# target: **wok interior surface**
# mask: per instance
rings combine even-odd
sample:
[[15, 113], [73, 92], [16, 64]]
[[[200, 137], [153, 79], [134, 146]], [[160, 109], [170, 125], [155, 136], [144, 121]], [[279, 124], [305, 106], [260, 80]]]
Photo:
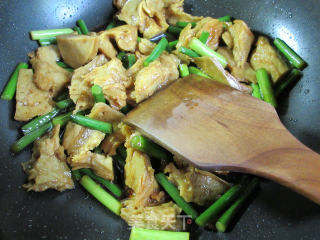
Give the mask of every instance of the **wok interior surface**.
[[[130, 230], [126, 223], [103, 207], [79, 186], [74, 190], [61, 193], [51, 190], [41, 193], [27, 192], [20, 187], [27, 180], [20, 163], [29, 159], [31, 152], [27, 150], [16, 156], [11, 155], [9, 148], [19, 135], [17, 129], [21, 124], [13, 120], [14, 102], [1, 101], [0, 156], [2, 163], [0, 173], [0, 239], [129, 239]], [[315, 151], [320, 152], [320, 81], [318, 65], [320, 60], [318, 20], [320, 16], [320, 6], [317, 0], [260, 0], [256, 1], [246, 0], [239, 1], [235, 0], [216, 1], [198, 0], [185, 0], [185, 10], [196, 15], [219, 17], [228, 15], [245, 20], [251, 29], [272, 37], [280, 37], [293, 47], [310, 65], [303, 72], [304, 76], [289, 93], [284, 93], [279, 101], [279, 114], [286, 127], [301, 141]], [[27, 53], [36, 48], [38, 43], [29, 40], [28, 32], [32, 30], [67, 27], [73, 27], [79, 18], [84, 19], [91, 30], [98, 26], [106, 25], [113, 12], [112, 2], [99, 0], [66, 1], [56, 0], [22, 2], [17, 0], [2, 0], [0, 4], [0, 52], [1, 60], [0, 69], [1, 77], [0, 90], [4, 87], [10, 75], [18, 62], [27, 61]], [[219, 234], [194, 227], [190, 229], [192, 239], [204, 240], [209, 239], [319, 239], [320, 211], [319, 206], [285, 188], [270, 182], [263, 182], [261, 189], [256, 195], [246, 211], [241, 215], [238, 223], [227, 234]]]

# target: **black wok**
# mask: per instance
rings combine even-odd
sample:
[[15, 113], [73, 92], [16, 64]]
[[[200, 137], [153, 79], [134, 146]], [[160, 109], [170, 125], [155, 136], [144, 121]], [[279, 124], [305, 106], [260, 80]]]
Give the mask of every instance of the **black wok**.
[[[27, 179], [19, 163], [30, 159], [30, 150], [15, 156], [10, 155], [9, 147], [19, 135], [17, 129], [21, 124], [13, 120], [14, 102], [1, 101], [0, 156], [1, 165], [0, 176], [0, 239], [129, 239], [129, 230], [126, 223], [103, 207], [79, 186], [76, 190], [60, 193], [52, 190], [41, 193], [28, 193], [20, 187]], [[228, 14], [246, 21], [251, 28], [270, 36], [284, 38], [309, 64], [303, 77], [290, 92], [283, 95], [280, 100], [279, 113], [283, 122], [296, 137], [315, 151], [320, 152], [320, 79], [319, 75], [320, 49], [320, 33], [318, 29], [320, 14], [320, 3], [316, 0], [240, 0], [193, 0], [186, 0], [185, 9], [194, 14], [220, 17]], [[0, 5], [0, 73], [1, 78], [0, 89], [4, 87], [16, 64], [21, 61], [27, 61], [27, 53], [36, 48], [37, 43], [29, 40], [28, 34], [30, 30], [65, 27], [73, 27], [77, 19], [83, 18], [92, 31], [97, 26], [104, 25], [111, 16], [113, 11], [111, 0], [84, 0], [80, 1], [70, 0], [41, 0], [35, 1], [1, 0]], [[195, 228], [191, 229], [191, 239], [291, 239], [320, 239], [320, 207], [285, 188], [270, 182], [264, 182], [249, 207], [243, 214], [230, 233], [220, 234]]]

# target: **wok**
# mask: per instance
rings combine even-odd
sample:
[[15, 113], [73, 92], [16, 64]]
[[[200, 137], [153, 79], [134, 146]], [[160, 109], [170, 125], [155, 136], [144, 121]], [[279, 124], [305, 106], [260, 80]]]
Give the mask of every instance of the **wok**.
[[[23, 172], [20, 163], [30, 158], [30, 151], [27, 150], [16, 156], [10, 154], [9, 147], [19, 136], [17, 129], [21, 124], [13, 120], [14, 102], [1, 101], [0, 156], [1, 161], [0, 176], [0, 239], [129, 239], [129, 229], [125, 222], [107, 210], [79, 186], [75, 190], [62, 193], [52, 190], [41, 193], [27, 192], [20, 187], [26, 180], [26, 176]], [[229, 15], [245, 20], [251, 28], [258, 32], [264, 33], [272, 37], [280, 37], [289, 43], [309, 64], [302, 78], [291, 91], [282, 95], [280, 101], [279, 112], [281, 119], [289, 130], [300, 140], [315, 151], [320, 152], [320, 81], [318, 65], [320, 58], [318, 22], [320, 15], [320, 6], [317, 0], [261, 0], [257, 1], [245, 0], [240, 1], [234, 0], [215, 1], [199, 0], [186, 0], [185, 10], [194, 14], [219, 17]], [[37, 43], [29, 40], [28, 33], [31, 30], [66, 27], [73, 27], [77, 19], [83, 18], [91, 30], [106, 24], [114, 11], [111, 0], [106, 1], [98, 0], [67, 1], [61, 0], [32, 1], [2, 0], [0, 4], [0, 54], [1, 58], [0, 71], [1, 75], [0, 90], [4, 87], [11, 73], [19, 61], [27, 61], [27, 53], [36, 48]], [[263, 182], [260, 190], [256, 195], [246, 211], [239, 216], [240, 220], [229, 233], [219, 234], [193, 227], [190, 231], [192, 239], [204, 240], [209, 239], [320, 239], [320, 207], [289, 190], [271, 182]]]

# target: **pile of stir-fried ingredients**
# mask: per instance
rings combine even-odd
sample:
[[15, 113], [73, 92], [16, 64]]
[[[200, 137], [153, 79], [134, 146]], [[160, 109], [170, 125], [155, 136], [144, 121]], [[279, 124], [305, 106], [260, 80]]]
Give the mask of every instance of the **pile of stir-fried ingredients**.
[[105, 30], [98, 32], [89, 32], [83, 20], [77, 22], [79, 27], [72, 29], [60, 29], [36, 31], [31, 32], [32, 39], [39, 41], [41, 47], [29, 54], [31, 67], [26, 63], [20, 63], [13, 74], [1, 97], [9, 101], [16, 95], [16, 110], [14, 119], [18, 121], [31, 121], [22, 127], [23, 137], [12, 145], [12, 152], [18, 152], [33, 143], [32, 156], [30, 160], [22, 164], [29, 181], [22, 186], [29, 191], [44, 191], [50, 188], [60, 191], [74, 189], [76, 180], [99, 201], [133, 227], [130, 239], [151, 239], [154, 235], [159, 239], [189, 239], [189, 234], [184, 227], [185, 216], [200, 226], [208, 226], [222, 232], [226, 231], [230, 222], [259, 183], [258, 178], [242, 175], [233, 182], [227, 182], [229, 172], [209, 172], [200, 170], [178, 158], [146, 138], [134, 129], [122, 122], [122, 118], [133, 108], [162, 88], [181, 77], [196, 74], [218, 81], [277, 106], [276, 98], [288, 85], [300, 76], [300, 70], [307, 64], [280, 39], [275, 39], [273, 47], [265, 36], [255, 36], [243, 20], [233, 20], [228, 16], [219, 18], [191, 16], [183, 11], [183, 0], [114, 0], [118, 12]]

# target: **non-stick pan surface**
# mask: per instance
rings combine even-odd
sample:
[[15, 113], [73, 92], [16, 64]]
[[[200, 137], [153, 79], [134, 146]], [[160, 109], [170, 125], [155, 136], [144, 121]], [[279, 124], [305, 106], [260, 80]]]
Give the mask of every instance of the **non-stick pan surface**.
[[[20, 163], [31, 158], [29, 149], [16, 156], [10, 155], [9, 148], [19, 135], [17, 129], [21, 124], [13, 120], [14, 102], [0, 101], [0, 191], [0, 239], [106, 239], [129, 239], [130, 232], [126, 223], [103, 207], [80, 187], [63, 193], [51, 190], [41, 193], [27, 192], [20, 187], [26, 181], [26, 177], [22, 170]], [[266, 34], [272, 37], [280, 37], [289, 43], [309, 64], [300, 82], [288, 93], [281, 96], [279, 111], [282, 120], [289, 130], [300, 140], [315, 151], [320, 152], [320, 79], [319, 75], [320, 51], [319, 45], [320, 41], [319, 23], [320, 15], [320, 3], [316, 0], [256, 0], [215, 0], [186, 0], [185, 7], [187, 11], [195, 14], [218, 17], [228, 15], [245, 20], [252, 29]], [[27, 61], [27, 53], [36, 48], [37, 43], [29, 40], [28, 32], [32, 30], [65, 27], [73, 27], [77, 19], [83, 18], [91, 30], [106, 23], [113, 11], [111, 0], [40, 0], [36, 1], [0, 0], [0, 90], [5, 85], [11, 73], [19, 61]], [[291, 239], [320, 239], [320, 208], [308, 200], [274, 183], [265, 181], [249, 207], [243, 214], [230, 233], [220, 234], [198, 229], [191, 229], [191, 239]]]

